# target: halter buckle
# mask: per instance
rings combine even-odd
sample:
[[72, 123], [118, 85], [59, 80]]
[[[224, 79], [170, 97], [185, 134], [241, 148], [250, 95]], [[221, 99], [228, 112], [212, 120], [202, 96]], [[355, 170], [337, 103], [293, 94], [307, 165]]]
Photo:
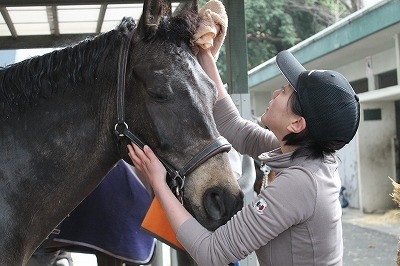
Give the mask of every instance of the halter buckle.
[[183, 189], [185, 181], [185, 176], [182, 177], [179, 171], [175, 171], [175, 174], [172, 178], [171, 176], [171, 181], [169, 182], [169, 186], [171, 190], [180, 203], [183, 204]]

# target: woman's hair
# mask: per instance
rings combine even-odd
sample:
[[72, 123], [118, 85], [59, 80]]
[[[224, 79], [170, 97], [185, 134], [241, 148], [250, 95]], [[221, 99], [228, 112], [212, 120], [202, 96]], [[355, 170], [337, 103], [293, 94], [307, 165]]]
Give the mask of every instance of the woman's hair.
[[[323, 141], [317, 142], [311, 135], [306, 127], [304, 130], [298, 133], [290, 133], [283, 137], [283, 141], [285, 141], [285, 145], [292, 146], [298, 146], [298, 148], [294, 151], [292, 155], [292, 160], [296, 157], [305, 156], [316, 159], [317, 158], [323, 159], [325, 155], [332, 155], [337, 150], [341, 149], [346, 143], [341, 141]], [[293, 92], [289, 98], [288, 105], [291, 109], [294, 114], [301, 116], [303, 116], [301, 107], [299, 99], [297, 93]]]

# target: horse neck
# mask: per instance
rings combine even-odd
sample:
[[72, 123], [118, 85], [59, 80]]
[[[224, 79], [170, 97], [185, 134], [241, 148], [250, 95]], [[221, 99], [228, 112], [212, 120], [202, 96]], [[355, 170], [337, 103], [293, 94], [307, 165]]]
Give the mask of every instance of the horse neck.
[[[11, 189], [0, 188], [3, 199], [17, 195], [14, 203], [19, 219], [15, 220], [11, 215], [0, 222], [0, 233], [5, 228], [13, 235], [18, 234], [35, 235], [35, 239], [17, 244], [23, 249], [32, 251], [66, 215], [94, 189], [118, 159], [115, 137], [112, 132], [112, 124], [116, 122], [116, 79], [118, 51], [112, 54], [107, 50], [88, 56], [85, 52], [79, 53], [78, 48], [68, 48], [0, 70], [0, 93], [7, 93], [0, 96], [0, 104], [7, 104], [13, 108], [6, 113], [5, 123], [0, 124], [0, 149], [5, 160], [0, 160], [0, 168], [6, 170], [0, 173], [0, 179], [15, 186]], [[81, 56], [90, 63], [81, 63], [71, 64]], [[0, 236], [0, 242], [14, 243], [15, 239], [4, 240]], [[3, 221], [8, 225], [10, 221], [14, 221], [10, 228], [4, 226]], [[7, 165], [7, 157], [14, 162]], [[6, 102], [9, 97], [14, 97], [11, 101]], [[0, 245], [0, 255], [4, 245]], [[72, 54], [70, 60], [65, 56]], [[37, 198], [42, 199], [38, 204]], [[17, 106], [23, 106], [22, 110]], [[0, 199], [0, 205], [4, 203]], [[27, 100], [23, 100], [24, 95]]]
[[[115, 137], [112, 133], [112, 129], [116, 123], [117, 89], [117, 76], [119, 49], [119, 43], [115, 42], [100, 40], [94, 40], [93, 42], [82, 45], [82, 47], [73, 47], [71, 54], [75, 57], [81, 57], [81, 63], [70, 64], [66, 63], [64, 67], [58, 69], [69, 69], [68, 74], [63, 79], [57, 80], [56, 87], [62, 88], [62, 92], [57, 94], [60, 96], [57, 105], [52, 105], [53, 111], [62, 113], [69, 109], [71, 118], [70, 124], [77, 126], [71, 130], [78, 132], [83, 128], [87, 133], [82, 138], [83, 141], [90, 143], [99, 147], [92, 152], [98, 152], [97, 156], [104, 154], [105, 158], [102, 163], [107, 167], [111, 162], [105, 163], [110, 160], [109, 154], [115, 155], [116, 152]], [[114, 155], [112, 164], [116, 162], [117, 158]], [[93, 163], [96, 168], [99, 162], [98, 161]], [[61, 73], [55, 73], [56, 76]], [[74, 60], [72, 57], [69, 61]]]
[[[111, 97], [106, 95], [116, 93], [110, 88], [115, 87], [116, 81], [116, 64], [118, 56], [118, 52], [113, 51], [99, 38], [95, 40], [83, 42], [73, 47], [69, 47], [46, 54], [42, 56], [32, 58], [5, 68], [0, 68], [0, 103], [3, 107], [0, 111], [0, 115], [5, 121], [10, 116], [14, 115], [19, 115], [25, 111], [29, 113], [32, 106], [38, 106], [41, 108], [47, 105], [52, 105], [52, 102], [58, 98], [67, 98], [71, 95], [75, 95], [78, 99], [84, 97], [89, 97], [100, 100], [107, 97], [108, 102]], [[108, 86], [111, 90], [106, 90]], [[112, 43], [110, 46], [116, 45]]]
[[[14, 65], [0, 71], [0, 93], [6, 91], [8, 97], [15, 97], [9, 102], [5, 102], [13, 109], [5, 111], [6, 118], [4, 123], [0, 125], [1, 138], [0, 145], [0, 150], [7, 151], [4, 158], [15, 157], [11, 150], [24, 151], [28, 159], [39, 166], [48, 161], [54, 161], [59, 167], [56, 171], [62, 171], [66, 169], [80, 169], [84, 164], [89, 175], [98, 175], [99, 181], [119, 158], [115, 137], [112, 129], [116, 121], [116, 83], [118, 55], [119, 49], [108, 48], [107, 44], [89, 43], [84, 43], [71, 48], [64, 49]], [[3, 100], [8, 98], [0, 96], [0, 107]], [[63, 177], [54, 175], [54, 179], [58, 178], [61, 182]], [[66, 173], [64, 177], [69, 178]]]

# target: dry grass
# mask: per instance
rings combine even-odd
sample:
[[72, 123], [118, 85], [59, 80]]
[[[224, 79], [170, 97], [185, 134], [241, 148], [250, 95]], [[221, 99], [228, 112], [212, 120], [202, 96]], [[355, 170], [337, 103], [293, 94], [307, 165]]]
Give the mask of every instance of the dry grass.
[[[393, 198], [394, 203], [395, 201], [400, 208], [400, 184], [399, 184], [392, 179], [393, 178], [387, 177], [391, 180], [393, 187], [394, 185], [393, 193], [389, 195]], [[400, 266], [400, 250], [398, 247], [397, 260], [397, 265]], [[397, 245], [400, 246], [400, 243]]]
[[383, 214], [370, 214], [364, 217], [356, 218], [352, 219], [353, 221], [368, 224], [399, 224], [400, 227], [400, 210], [396, 209], [397, 210], [390, 210], [386, 212]]
[[400, 184], [399, 184], [392, 179], [393, 178], [388, 177], [391, 181], [394, 187], [393, 192], [393, 193], [389, 195], [392, 197], [393, 201], [395, 201], [398, 205], [400, 208]]

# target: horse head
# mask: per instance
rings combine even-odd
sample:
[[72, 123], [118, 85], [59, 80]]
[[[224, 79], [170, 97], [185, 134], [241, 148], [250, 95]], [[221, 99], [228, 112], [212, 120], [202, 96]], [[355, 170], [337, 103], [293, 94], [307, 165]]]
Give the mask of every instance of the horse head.
[[[217, 90], [215, 84], [206, 74], [198, 62], [191, 48], [190, 43], [198, 22], [197, 9], [197, 1], [194, 1], [176, 15], [172, 16], [169, 1], [145, 1], [142, 16], [133, 35], [128, 59], [126, 89], [126, 122], [140, 138], [153, 149], [158, 156], [164, 159], [176, 169], [181, 169], [193, 158], [220, 136], [216, 128], [212, 113], [217, 96]], [[196, 219], [208, 229], [213, 230], [228, 221], [243, 206], [243, 195], [232, 172], [226, 152], [221, 152], [208, 159], [185, 178], [183, 204]]]
[[[0, 265], [24, 265], [33, 252], [60, 222], [87, 196], [93, 191], [107, 173], [121, 158], [130, 161], [125, 151], [117, 147], [126, 147], [127, 138], [117, 138], [114, 133], [118, 131], [116, 125], [124, 124], [172, 167], [179, 170], [186, 167], [189, 161], [210, 148], [220, 136], [213, 119], [212, 112], [217, 96], [216, 86], [203, 71], [191, 49], [190, 42], [197, 26], [197, 1], [190, 2], [178, 15], [172, 16], [170, 2], [166, 0], [149, 0], [144, 3], [143, 14], [137, 26], [132, 19], [126, 19], [114, 30], [38, 57], [32, 58], [0, 69], [0, 146], [0, 261]], [[201, 156], [200, 164], [185, 175], [183, 204], [206, 228], [212, 230], [223, 224], [243, 206], [243, 195], [231, 170], [227, 154], [218, 148], [209, 156]], [[124, 93], [117, 92], [117, 88], [123, 72]], [[126, 56], [121, 56], [120, 47], [126, 47]], [[118, 107], [124, 106], [123, 118]], [[119, 61], [127, 62], [123, 68]]]

